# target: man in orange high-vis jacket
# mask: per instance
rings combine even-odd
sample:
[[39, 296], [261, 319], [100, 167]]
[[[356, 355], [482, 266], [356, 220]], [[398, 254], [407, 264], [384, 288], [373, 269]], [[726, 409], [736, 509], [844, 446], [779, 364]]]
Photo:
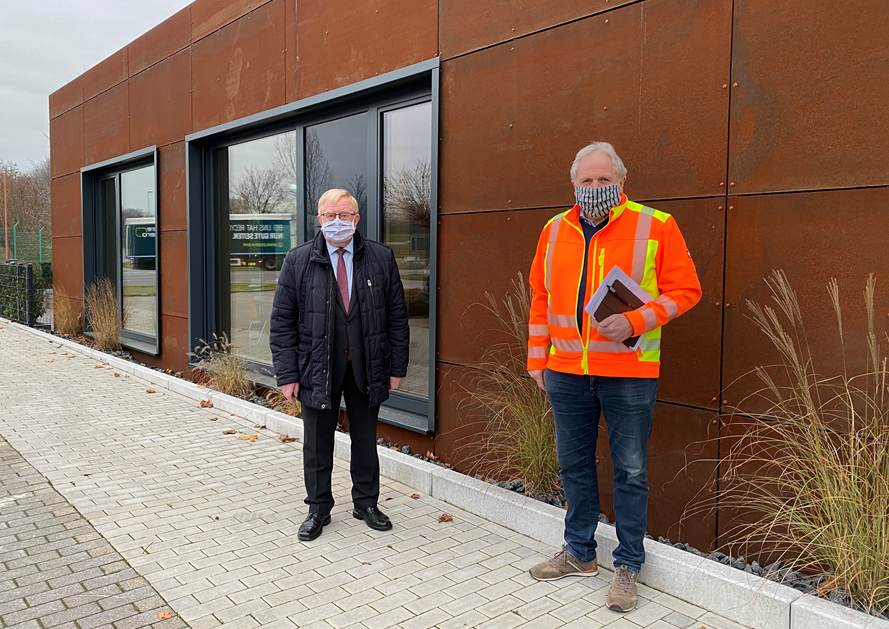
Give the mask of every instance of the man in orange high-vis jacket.
[[[674, 219], [666, 213], [629, 201], [623, 192], [627, 169], [610, 144], [596, 141], [579, 151], [570, 172], [578, 204], [550, 220], [542, 230], [530, 274], [532, 297], [529, 322], [528, 372], [549, 395], [554, 414], [558, 457], [568, 506], [565, 521], [565, 546], [554, 558], [530, 568], [531, 575], [538, 580], [553, 580], [568, 576], [592, 576], [598, 572], [595, 535], [600, 510], [596, 466], [596, 446], [600, 411], [605, 415], [614, 470], [614, 507], [619, 545], [613, 554], [615, 574], [605, 603], [615, 611], [631, 611], [637, 603], [636, 578], [645, 560], [643, 543], [647, 520], [647, 447], [652, 428], [660, 363], [661, 327], [695, 305], [702, 293], [692, 258]], [[596, 322], [584, 308], [609, 271], [616, 265], [652, 296], [641, 308]], [[643, 337], [635, 352], [622, 342], [639, 334]]]

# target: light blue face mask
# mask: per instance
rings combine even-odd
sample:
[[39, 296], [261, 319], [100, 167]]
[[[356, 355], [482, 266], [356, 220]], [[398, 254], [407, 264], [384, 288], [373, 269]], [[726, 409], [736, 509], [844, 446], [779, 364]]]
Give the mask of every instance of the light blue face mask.
[[322, 223], [321, 230], [328, 240], [335, 243], [341, 243], [350, 239], [355, 231], [355, 224], [351, 221], [346, 221], [336, 218], [334, 220]]
[[607, 216], [612, 208], [616, 207], [620, 203], [621, 195], [619, 182], [611, 185], [596, 188], [579, 186], [576, 187], [576, 199], [578, 204], [586, 217], [592, 219]]

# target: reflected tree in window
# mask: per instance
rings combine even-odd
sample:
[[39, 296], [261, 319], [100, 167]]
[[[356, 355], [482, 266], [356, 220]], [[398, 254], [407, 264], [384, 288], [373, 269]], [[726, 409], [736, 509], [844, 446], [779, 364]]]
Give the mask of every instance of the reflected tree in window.
[[238, 179], [231, 184], [231, 191], [230, 208], [232, 213], [245, 214], [264, 214], [276, 212], [279, 205], [288, 197], [283, 185], [286, 174], [277, 164], [267, 168], [246, 167]]
[[307, 198], [312, 206], [309, 210], [313, 215], [315, 211], [314, 205], [324, 192], [333, 187], [333, 171], [326, 157], [319, 137], [316, 131], [308, 128], [305, 135], [306, 151], [306, 160], [305, 177]]
[[384, 179], [385, 206], [391, 215], [391, 220], [400, 220], [408, 222], [416, 227], [429, 229], [430, 225], [431, 209], [430, 205], [431, 197], [431, 171], [428, 159], [424, 158], [416, 161], [414, 165], [395, 168]]

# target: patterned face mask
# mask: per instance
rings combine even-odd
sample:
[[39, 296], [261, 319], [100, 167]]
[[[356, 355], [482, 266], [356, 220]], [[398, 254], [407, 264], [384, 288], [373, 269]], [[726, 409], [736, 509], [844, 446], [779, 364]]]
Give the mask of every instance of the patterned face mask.
[[584, 213], [589, 218], [600, 218], [608, 215], [611, 209], [617, 206], [620, 202], [621, 196], [619, 182], [611, 185], [597, 188], [578, 186], [576, 188], [576, 199], [578, 204]]

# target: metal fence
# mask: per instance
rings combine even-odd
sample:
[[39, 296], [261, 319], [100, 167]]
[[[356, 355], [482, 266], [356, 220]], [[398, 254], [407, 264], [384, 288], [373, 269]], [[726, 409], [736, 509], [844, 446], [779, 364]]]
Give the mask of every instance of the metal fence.
[[46, 309], [46, 296], [47, 290], [51, 285], [51, 274], [47, 275], [40, 266], [36, 270], [32, 264], [22, 264], [15, 262], [9, 262], [0, 266], [0, 316], [23, 323], [29, 326], [33, 326], [45, 319]]
[[22, 263], [46, 264], [52, 261], [52, 241], [48, 231], [41, 229], [37, 232], [22, 232], [17, 229], [19, 223], [15, 223], [9, 234], [8, 251], [10, 258]]

